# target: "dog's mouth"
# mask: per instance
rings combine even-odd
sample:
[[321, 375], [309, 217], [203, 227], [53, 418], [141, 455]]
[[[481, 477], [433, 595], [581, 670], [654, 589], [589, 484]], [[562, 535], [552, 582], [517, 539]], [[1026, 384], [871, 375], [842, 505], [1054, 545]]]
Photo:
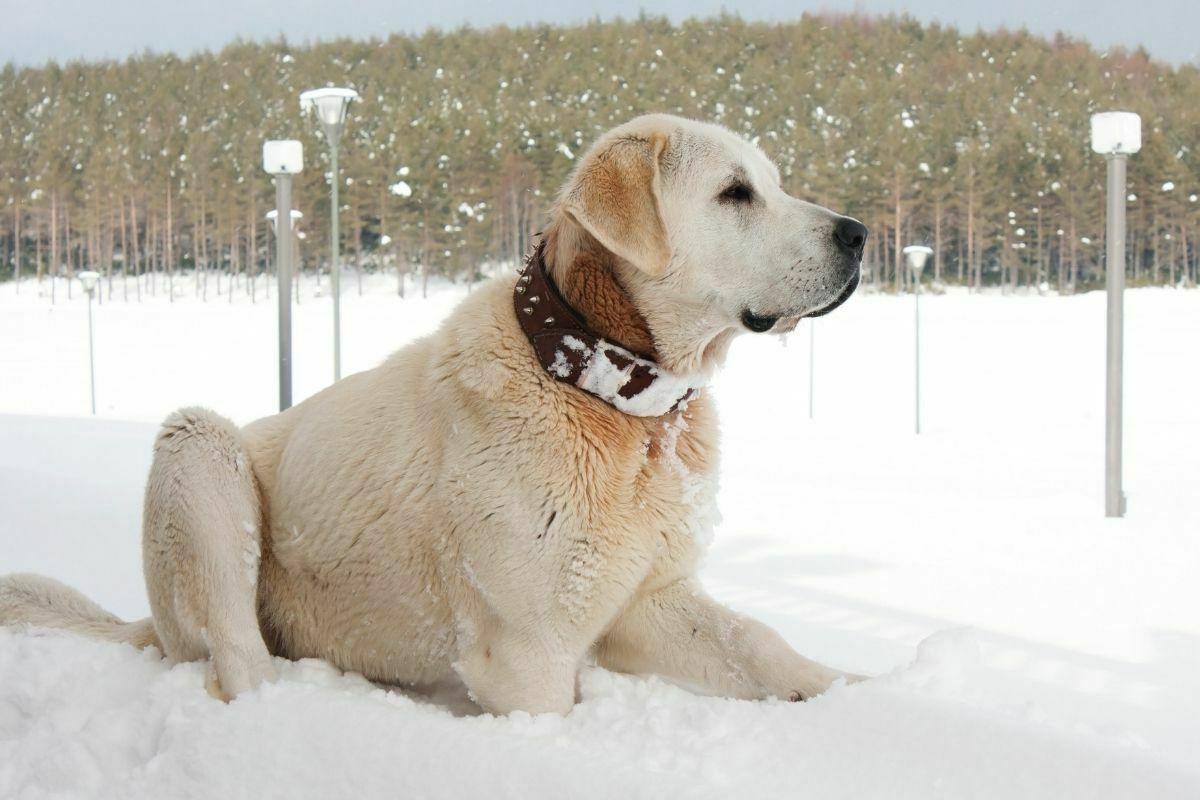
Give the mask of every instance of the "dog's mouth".
[[742, 312], [740, 320], [744, 327], [753, 332], [760, 333], [774, 330], [779, 333], [786, 333], [794, 329], [801, 319], [819, 317], [828, 314], [847, 301], [859, 285], [861, 269], [856, 268], [844, 287], [832, 301], [811, 311], [799, 314], [777, 315], [762, 315], [756, 314], [747, 309]]
[[827, 304], [811, 312], [801, 315], [801, 318], [814, 318], [826, 315], [847, 301], [857, 288], [860, 280], [861, 269], [857, 264], [855, 270], [846, 285], [834, 300]]
[[759, 333], [768, 331], [773, 327], [781, 317], [769, 315], [757, 315], [747, 309], [742, 312], [740, 319], [744, 327], [753, 332]]

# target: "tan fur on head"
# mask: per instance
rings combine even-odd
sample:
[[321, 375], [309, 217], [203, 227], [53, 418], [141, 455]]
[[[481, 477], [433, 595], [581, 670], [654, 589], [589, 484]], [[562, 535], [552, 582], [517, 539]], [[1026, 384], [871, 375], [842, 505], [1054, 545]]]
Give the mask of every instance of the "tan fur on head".
[[652, 360], [659, 358], [653, 337], [646, 322], [618, 277], [619, 259], [560, 208], [553, 210], [544, 234], [546, 264], [552, 280], [567, 301], [598, 334]]
[[841, 216], [787, 195], [778, 170], [756, 145], [722, 127], [662, 114], [641, 116], [603, 135], [582, 158], [551, 213], [546, 232], [546, 261], [554, 281], [597, 332], [653, 357], [667, 370], [681, 374], [709, 374], [721, 365], [733, 337], [748, 330], [784, 333], [793, 329], [800, 318], [825, 307], [852, 288], [859, 270], [858, 260], [835, 237]]
[[610, 251], [652, 276], [661, 275], [670, 263], [672, 252], [661, 209], [661, 179], [659, 160], [667, 145], [667, 135], [657, 130], [646, 136], [627, 135], [603, 141], [587, 154], [569, 183], [560, 208]]

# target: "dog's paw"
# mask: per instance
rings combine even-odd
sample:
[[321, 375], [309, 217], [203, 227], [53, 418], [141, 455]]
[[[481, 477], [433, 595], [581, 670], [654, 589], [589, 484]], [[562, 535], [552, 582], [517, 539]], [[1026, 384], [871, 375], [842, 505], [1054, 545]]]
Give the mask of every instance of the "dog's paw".
[[222, 680], [214, 661], [209, 660], [206, 675], [206, 688], [210, 696], [227, 703], [239, 695], [256, 689], [264, 683], [275, 683], [278, 679], [278, 675], [269, 657], [245, 665], [236, 665], [231, 669], [228, 665], [224, 671], [226, 680]]
[[789, 702], [802, 702], [822, 694], [840, 681], [847, 685], [859, 683], [869, 680], [870, 676], [848, 673], [837, 673], [828, 680], [819, 682], [813, 681], [808, 687], [791, 691], [787, 698]]

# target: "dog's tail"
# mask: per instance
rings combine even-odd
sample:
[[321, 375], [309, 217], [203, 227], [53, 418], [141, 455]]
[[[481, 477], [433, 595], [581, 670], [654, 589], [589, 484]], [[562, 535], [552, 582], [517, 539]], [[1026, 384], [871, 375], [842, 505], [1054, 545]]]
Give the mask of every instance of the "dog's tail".
[[0, 625], [14, 625], [23, 624], [62, 629], [93, 638], [130, 644], [139, 648], [151, 646], [162, 648], [150, 618], [127, 623], [102, 608], [77, 591], [53, 579], [31, 574], [15, 574], [0, 577]]

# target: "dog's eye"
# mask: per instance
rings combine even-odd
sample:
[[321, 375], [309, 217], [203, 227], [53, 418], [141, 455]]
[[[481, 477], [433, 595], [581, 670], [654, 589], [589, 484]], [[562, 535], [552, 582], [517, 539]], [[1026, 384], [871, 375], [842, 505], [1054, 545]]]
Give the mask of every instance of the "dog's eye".
[[754, 193], [752, 188], [746, 183], [738, 182], [731, 185], [721, 192], [717, 199], [722, 202], [745, 204], [753, 202], [754, 197]]

